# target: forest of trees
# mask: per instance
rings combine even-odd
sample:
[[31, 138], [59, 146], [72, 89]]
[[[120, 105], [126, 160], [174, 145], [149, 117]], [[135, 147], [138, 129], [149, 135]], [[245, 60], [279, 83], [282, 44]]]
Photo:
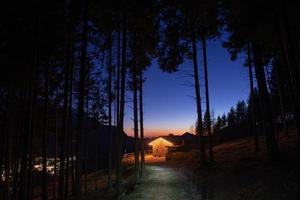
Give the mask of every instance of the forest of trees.
[[[34, 199], [36, 185], [41, 186], [41, 199], [81, 199], [84, 177], [89, 173], [85, 170], [86, 144], [84, 125], [87, 119], [94, 119], [110, 128], [107, 134], [112, 135], [112, 127], [117, 127], [118, 133], [117, 141], [112, 141], [114, 137], [109, 137], [109, 158], [107, 163], [108, 187], [115, 190], [117, 196], [122, 193], [122, 163], [124, 140], [123, 136], [126, 94], [131, 92], [133, 96], [132, 105], [133, 113], [135, 148], [135, 171], [136, 181], [144, 175], [144, 132], [143, 93], [144, 73], [154, 60], [157, 60], [162, 71], [170, 73], [178, 71], [184, 61], [190, 59], [192, 64], [190, 68], [195, 92], [195, 111], [197, 115], [196, 133], [199, 137], [200, 162], [205, 165], [214, 161], [213, 150], [213, 134], [222, 128], [247, 121], [247, 125], [254, 139], [258, 151], [258, 135], [265, 135], [269, 159], [273, 160], [279, 158], [280, 154], [275, 135], [280, 123], [285, 133], [289, 134], [289, 124], [295, 124], [298, 135], [300, 127], [300, 59], [297, 55], [300, 51], [300, 8], [297, 2], [278, 0], [254, 0], [250, 1], [232, 0], [153, 0], [143, 1], [133, 0], [125, 1], [121, 0], [101, 1], [89, 0], [8, 2], [3, 7], [0, 20], [0, 170], [1, 174], [0, 187], [1, 199]], [[240, 54], [245, 56], [244, 64], [249, 70], [249, 97], [248, 102], [241, 101], [225, 115], [218, 117], [214, 122], [210, 113], [208, 77], [209, 67], [207, 60], [207, 41], [218, 38], [225, 33], [229, 35], [223, 43], [234, 61]], [[49, 137], [54, 138], [55, 153], [54, 164], [54, 175], [50, 175], [47, 170], [49, 159]], [[34, 161], [40, 157], [43, 165], [40, 179], [34, 178]], [[113, 143], [117, 144], [117, 155], [113, 156]], [[209, 140], [204, 140], [204, 131], [208, 136]], [[204, 80], [200, 80], [199, 76], [203, 74]]]

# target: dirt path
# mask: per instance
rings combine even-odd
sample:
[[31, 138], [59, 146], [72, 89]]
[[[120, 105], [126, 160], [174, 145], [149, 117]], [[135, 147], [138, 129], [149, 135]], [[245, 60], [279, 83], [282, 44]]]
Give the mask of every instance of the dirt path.
[[191, 183], [187, 181], [185, 177], [175, 169], [163, 166], [147, 166], [147, 175], [143, 183], [143, 184], [137, 186], [132, 193], [125, 196], [120, 199], [125, 200], [193, 200], [197, 200], [201, 199], [199, 195], [196, 192]]

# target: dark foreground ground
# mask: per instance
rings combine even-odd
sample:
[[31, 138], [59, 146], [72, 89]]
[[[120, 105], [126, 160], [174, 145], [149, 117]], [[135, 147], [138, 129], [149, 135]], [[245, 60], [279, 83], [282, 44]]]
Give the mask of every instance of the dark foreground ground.
[[176, 169], [164, 166], [157, 166], [151, 165], [153, 166], [147, 166], [147, 174], [142, 183], [136, 186], [134, 190], [130, 193], [122, 197], [121, 200], [196, 200], [200, 199], [200, 197], [192, 183], [188, 181], [186, 177]]
[[[215, 162], [208, 167], [199, 166], [197, 159], [197, 151], [193, 150], [186, 152], [176, 152], [169, 155], [169, 160], [165, 161], [161, 159], [156, 160], [150, 159], [146, 170], [146, 176], [134, 187], [130, 186], [130, 181], [124, 182], [128, 189], [120, 199], [123, 200], [149, 199], [158, 200], [184, 200], [188, 199], [207, 200], [300, 200], [300, 155], [299, 146], [295, 133], [288, 136], [278, 136], [279, 145], [281, 152], [281, 158], [275, 162], [268, 161], [263, 137], [260, 138], [260, 152], [255, 152], [252, 138], [243, 139], [219, 145], [214, 147]], [[90, 195], [88, 199], [112, 199], [108, 196], [106, 198], [102, 191], [101, 193]]]
[[249, 138], [220, 145], [214, 148], [215, 160], [214, 166], [205, 168], [201, 167], [194, 162], [193, 155], [196, 152], [182, 153], [175, 153], [172, 157], [174, 163], [185, 163], [184, 172], [190, 181], [196, 186], [197, 190], [201, 195], [202, 199], [213, 200], [253, 200], [300, 200], [300, 156], [299, 147], [296, 134], [291, 134], [289, 137], [283, 136], [278, 137], [279, 145], [281, 152], [281, 157], [278, 161], [272, 162], [268, 161], [266, 149], [264, 143], [264, 138], [260, 137], [260, 151], [255, 153], [254, 148], [253, 139]]

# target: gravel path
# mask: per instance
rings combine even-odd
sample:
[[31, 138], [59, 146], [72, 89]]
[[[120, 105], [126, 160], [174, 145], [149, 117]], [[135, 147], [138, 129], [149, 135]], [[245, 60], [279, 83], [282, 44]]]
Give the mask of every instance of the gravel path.
[[197, 200], [201, 200], [200, 196], [195, 190], [191, 183], [179, 172], [172, 168], [161, 166], [147, 166], [147, 175], [143, 183], [144, 184], [139, 185], [135, 188], [133, 192], [120, 199], [124, 200]]

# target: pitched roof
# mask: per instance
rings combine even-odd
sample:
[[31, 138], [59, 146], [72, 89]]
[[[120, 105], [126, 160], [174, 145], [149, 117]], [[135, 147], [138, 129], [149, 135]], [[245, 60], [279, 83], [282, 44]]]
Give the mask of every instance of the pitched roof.
[[150, 143], [148, 144], [151, 146], [155, 145], [155, 143], [163, 142], [165, 145], [166, 146], [173, 146], [173, 144], [167, 140], [161, 137], [160, 137], [156, 139]]
[[151, 142], [150, 141], [149, 145], [154, 141], [158, 139], [159, 138], [161, 138], [167, 141], [168, 141], [174, 145], [182, 145], [183, 140], [185, 144], [193, 144], [198, 142], [197, 136], [193, 134], [186, 132], [184, 134], [180, 135], [176, 135], [170, 134], [167, 136], [161, 136], [156, 138], [150, 139]]

